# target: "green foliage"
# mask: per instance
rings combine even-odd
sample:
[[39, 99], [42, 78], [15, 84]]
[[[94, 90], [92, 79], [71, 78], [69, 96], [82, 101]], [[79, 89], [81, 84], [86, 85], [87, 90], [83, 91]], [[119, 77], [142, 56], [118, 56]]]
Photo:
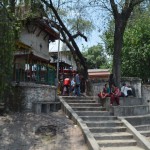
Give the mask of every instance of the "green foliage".
[[124, 45], [122, 53], [122, 74], [125, 76], [137, 76], [143, 79], [143, 81], [146, 81], [150, 76], [150, 72], [149, 68], [150, 64], [150, 26], [150, 20], [149, 15], [150, 15], [149, 11], [145, 11], [140, 15], [137, 16], [139, 17], [135, 19], [134, 22], [130, 23], [130, 24], [127, 29], [124, 36]]
[[44, 10], [43, 6], [39, 0], [21, 0], [16, 3], [15, 4], [15, 0], [10, 1], [10, 3], [7, 2], [9, 1], [3, 0], [0, 4], [0, 55], [0, 81], [0, 101], [4, 101], [5, 98], [4, 97], [6, 89], [9, 89], [10, 85], [10, 82], [12, 78], [13, 58], [13, 51], [14, 53], [16, 47], [15, 43], [18, 38], [19, 40], [19, 36], [22, 26], [22, 20], [26, 20], [30, 18], [40, 17], [46, 15]]
[[[52, 1], [52, 3], [54, 7], [57, 11], [57, 13], [61, 19], [61, 20], [65, 26], [66, 26], [68, 30], [72, 35], [78, 32], [79, 31], [85, 35], [88, 35], [92, 30], [93, 32], [94, 27], [93, 22], [92, 24], [91, 19], [84, 14], [86, 12], [85, 7], [85, 5], [83, 5], [83, 1], [78, 0], [73, 2], [74, 1], [70, 1], [66, 0], [67, 1], [54, 0], [56, 1]], [[50, 20], [54, 20], [52, 21], [56, 22], [59, 20], [57, 20], [55, 15], [51, 9], [51, 7], [48, 7], [46, 4], [46, 11]]]
[[12, 86], [11, 89], [11, 91], [9, 91], [9, 101], [7, 101], [7, 107], [8, 107], [10, 111], [18, 112], [22, 112], [25, 105], [24, 100], [23, 102], [24, 98], [24, 95], [25, 97], [23, 90], [25, 90], [21, 87], [16, 85], [17, 86]]
[[71, 26], [71, 30], [74, 31], [78, 30], [84, 32], [89, 32], [93, 31], [94, 27], [92, 23], [93, 22], [88, 21], [90, 20], [85, 20], [85, 19], [81, 17], [79, 18], [72, 18], [67, 20], [70, 26]]
[[105, 44], [106, 51], [107, 55], [111, 56], [112, 58], [114, 47], [114, 29], [115, 31], [114, 27], [115, 29], [114, 19], [113, 19], [111, 20], [110, 20], [108, 24], [109, 24], [107, 28], [103, 34], [102, 37], [103, 41]]
[[4, 95], [8, 95], [6, 94], [6, 90], [10, 87], [9, 86], [11, 80], [12, 70], [13, 56], [13, 52], [15, 49], [15, 36], [13, 26], [14, 26], [13, 22], [11, 22], [7, 16], [7, 14], [3, 7], [2, 9], [1, 7], [0, 12], [0, 102], [3, 102], [5, 98]]
[[108, 66], [108, 60], [106, 55], [105, 54], [103, 47], [99, 44], [98, 45], [90, 47], [87, 51], [85, 51], [82, 53], [83, 55], [87, 60], [87, 65], [89, 69], [93, 69], [96, 68], [100, 69], [101, 67], [101, 69], [104, 68], [108, 68], [109, 64]]

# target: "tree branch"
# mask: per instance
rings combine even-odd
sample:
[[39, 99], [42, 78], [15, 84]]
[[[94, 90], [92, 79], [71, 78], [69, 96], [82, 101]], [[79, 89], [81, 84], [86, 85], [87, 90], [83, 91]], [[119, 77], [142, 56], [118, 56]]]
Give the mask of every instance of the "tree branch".
[[123, 15], [122, 19], [123, 17], [126, 22], [130, 16], [131, 12], [133, 11], [134, 7], [144, 1], [145, 0], [133, 0], [129, 1], [131, 0], [126, 0], [125, 3], [125, 4], [122, 11], [122, 17]]
[[50, 4], [45, 0], [41, 0], [45, 5], [51, 9], [59, 23], [59, 24], [61, 27], [64, 33], [65, 33], [69, 40], [70, 44], [73, 48], [73, 49], [75, 52], [76, 56], [78, 56], [80, 63], [84, 68], [84, 70], [85, 78], [89, 77], [87, 75], [87, 65], [83, 56], [79, 49], [79, 48], [74, 40], [74, 39], [71, 34], [68, 30], [67, 28], [61, 19], [57, 11], [53, 5], [52, 0], [50, 0]]
[[78, 37], [79, 36], [81, 36], [83, 39], [84, 37], [84, 39], [87, 43], [87, 37], [79, 31], [71, 37], [75, 38], [74, 39]]
[[117, 6], [114, 1], [115, 0], [110, 0], [110, 2], [112, 9], [114, 17], [114, 19], [116, 19], [118, 15], [118, 10]]
[[131, 2], [130, 2], [132, 7], [133, 7], [139, 4], [145, 0], [131, 0]]

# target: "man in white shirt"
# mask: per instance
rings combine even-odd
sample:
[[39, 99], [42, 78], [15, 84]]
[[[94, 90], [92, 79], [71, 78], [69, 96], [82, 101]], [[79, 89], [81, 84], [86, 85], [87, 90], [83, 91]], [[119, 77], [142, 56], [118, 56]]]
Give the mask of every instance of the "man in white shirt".
[[125, 95], [123, 96], [127, 97], [131, 95], [133, 95], [132, 92], [132, 88], [127, 87], [125, 82], [124, 84], [123, 82], [123, 86], [121, 88], [121, 92]]

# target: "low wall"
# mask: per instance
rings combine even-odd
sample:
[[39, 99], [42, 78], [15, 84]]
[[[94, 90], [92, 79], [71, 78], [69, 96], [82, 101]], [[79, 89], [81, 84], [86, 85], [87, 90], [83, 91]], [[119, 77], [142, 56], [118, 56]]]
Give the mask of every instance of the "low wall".
[[42, 101], [47, 102], [52, 101], [56, 101], [57, 97], [56, 92], [56, 87], [54, 86], [40, 84], [30, 83], [26, 83], [20, 82], [19, 84], [13, 83], [14, 88], [20, 88], [21, 90], [21, 95], [23, 100], [22, 101], [23, 109], [28, 110], [32, 110], [32, 104], [33, 102]]
[[123, 77], [121, 80], [122, 84], [124, 82], [128, 85], [132, 87], [134, 91], [133, 92], [134, 96], [138, 98], [141, 98], [142, 97], [141, 90], [141, 82], [142, 80], [140, 78], [136, 77]]
[[[88, 96], [94, 96], [96, 97], [99, 92], [102, 91], [103, 88], [105, 83], [108, 83], [108, 79], [93, 79], [91, 80], [89, 79], [86, 84], [87, 89], [86, 92]], [[134, 91], [133, 91], [135, 95], [135, 97], [140, 98], [141, 98], [141, 80], [140, 78], [132, 77], [125, 77], [127, 78], [122, 78], [121, 81], [121, 83], [125, 82], [128, 85], [132, 87]]]
[[145, 104], [149, 104], [150, 106], [150, 85], [145, 85], [147, 84], [143, 85], [142, 86], [142, 97], [144, 101]]

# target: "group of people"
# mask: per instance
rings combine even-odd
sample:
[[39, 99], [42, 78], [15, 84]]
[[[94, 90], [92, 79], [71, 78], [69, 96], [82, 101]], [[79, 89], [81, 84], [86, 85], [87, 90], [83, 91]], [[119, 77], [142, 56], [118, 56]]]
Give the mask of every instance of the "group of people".
[[110, 106], [111, 104], [111, 107], [116, 100], [117, 105], [120, 105], [119, 101], [119, 97], [127, 97], [133, 95], [132, 92], [132, 88], [128, 87], [125, 82], [124, 84], [123, 82], [121, 89], [121, 90], [116, 86], [115, 85], [113, 80], [112, 79], [110, 83], [109, 81], [109, 88], [107, 84], [104, 85], [103, 91], [98, 94], [98, 95], [101, 99], [105, 99], [106, 97], [110, 97]]
[[75, 76], [76, 77], [72, 77], [71, 81], [69, 77], [66, 77], [63, 82], [63, 90], [62, 88], [63, 92], [62, 90], [62, 95], [66, 95], [70, 96], [68, 95], [76, 96], [74, 95], [79, 96], [80, 96], [80, 78], [78, 72], [77, 72]]

